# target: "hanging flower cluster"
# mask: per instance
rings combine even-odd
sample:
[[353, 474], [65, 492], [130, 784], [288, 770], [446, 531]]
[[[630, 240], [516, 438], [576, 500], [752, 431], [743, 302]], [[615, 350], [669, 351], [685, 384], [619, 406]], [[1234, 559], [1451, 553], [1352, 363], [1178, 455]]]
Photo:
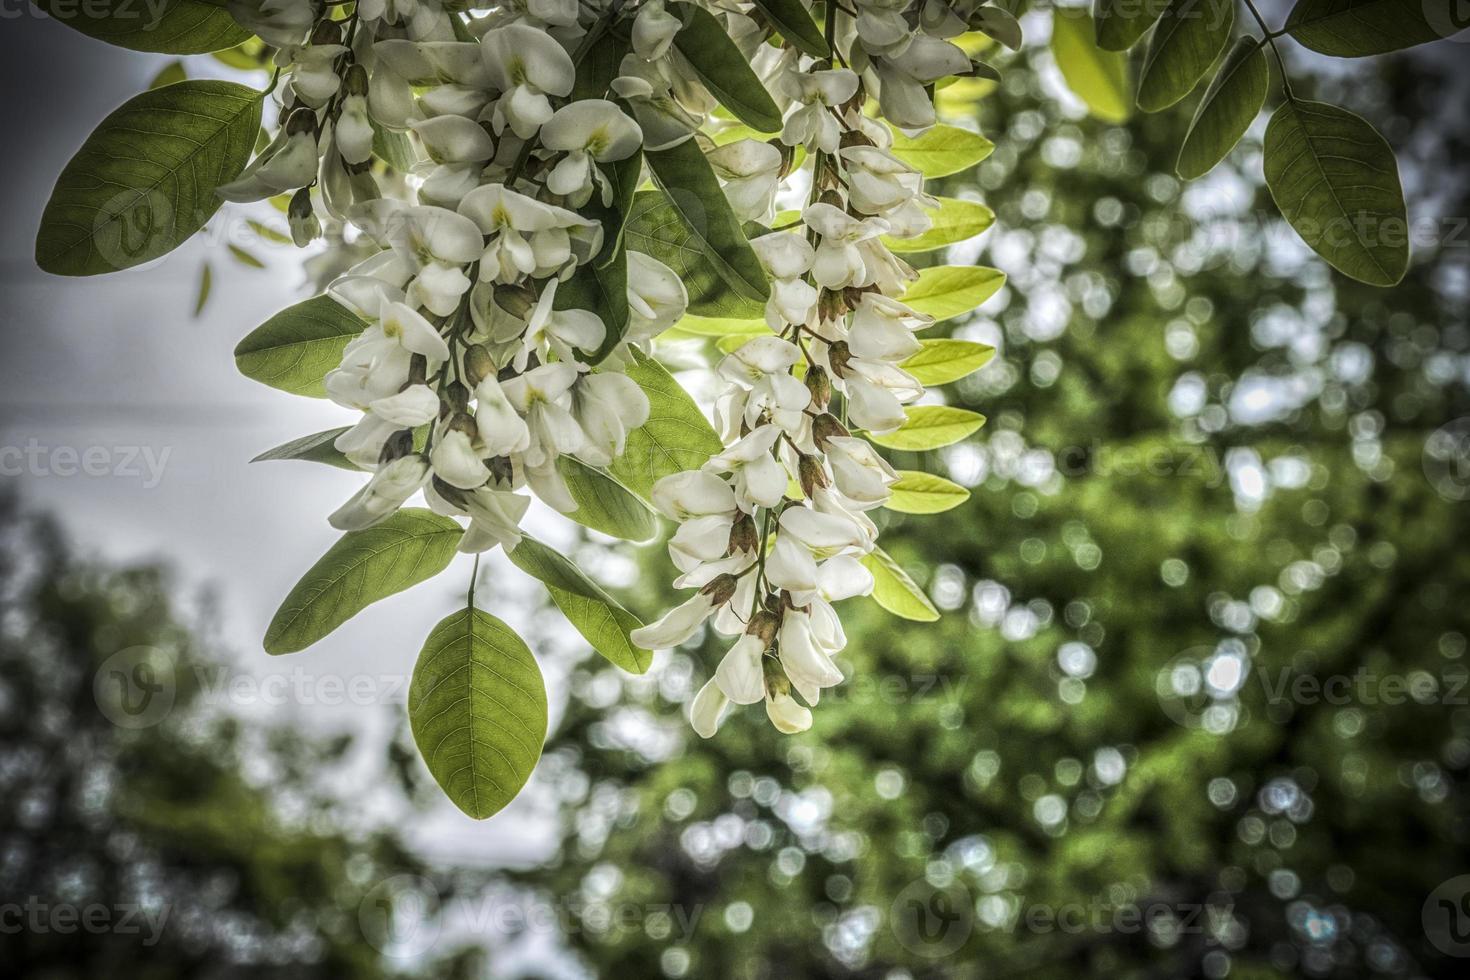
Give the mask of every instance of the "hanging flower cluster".
[[[49, 269], [84, 273], [139, 264], [178, 246], [225, 201], [279, 206], [322, 294], [280, 312], [241, 341], [235, 357], [245, 375], [292, 393], [322, 395], [356, 414], [353, 424], [276, 447], [262, 458], [324, 461], [366, 474], [365, 483], [328, 518], [344, 535], [287, 596], [264, 638], [269, 653], [304, 650], [369, 604], [442, 572], [456, 553], [502, 549], [514, 565], [543, 581], [560, 609], [600, 655], [632, 672], [709, 626], [735, 640], [690, 707], [695, 731], [712, 736], [730, 705], [762, 703], [779, 731], [806, 730], [821, 692], [844, 679], [834, 659], [847, 643], [835, 602], [871, 593], [885, 609], [920, 620], [938, 615], [922, 592], [878, 546], [877, 508], [930, 514], [964, 500], [965, 491], [937, 476], [896, 470], [874, 446], [925, 451], [963, 439], [984, 420], [960, 409], [918, 404], [928, 382], [952, 381], [985, 363], [991, 349], [966, 340], [917, 338], [935, 320], [971, 310], [1001, 285], [997, 271], [947, 266], [918, 272], [903, 257], [983, 232], [993, 216], [979, 204], [928, 195], [924, 176], [957, 172], [982, 160], [991, 145], [976, 133], [936, 124], [936, 83], [990, 72], [966, 53], [1013, 31], [1014, 19], [979, 0], [331, 0], [235, 0], [162, 13], [173, 49], [245, 44], [273, 71], [264, 91], [217, 80], [182, 80], [136, 97], [101, 126], [48, 207], [38, 253]], [[420, 654], [408, 700], [410, 724], [430, 770], [455, 803], [477, 818], [498, 811], [528, 779], [545, 737], [546, 695], [536, 659], [508, 627], [473, 602], [438, 625]], [[639, 542], [655, 534], [658, 512], [677, 524], [668, 548], [689, 599], [645, 627], [566, 558], [521, 529], [533, 498], [597, 531]], [[721, 389], [710, 418], [654, 356], [672, 337], [718, 339], [711, 368]], [[191, 161], [169, 181], [104, 201], [93, 189], [133, 186], [139, 157]], [[159, 206], [177, 219], [168, 225], [117, 209]], [[135, 247], [117, 229], [151, 223], [157, 232]], [[84, 255], [71, 238], [93, 213], [95, 230]], [[146, 112], [147, 133], [125, 116]]]

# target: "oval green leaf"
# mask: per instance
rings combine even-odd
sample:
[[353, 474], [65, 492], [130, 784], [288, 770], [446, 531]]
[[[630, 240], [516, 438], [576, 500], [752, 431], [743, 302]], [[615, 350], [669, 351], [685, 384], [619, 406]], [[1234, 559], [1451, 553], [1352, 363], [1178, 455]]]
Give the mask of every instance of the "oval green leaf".
[[901, 618], [921, 622], [931, 622], [939, 619], [939, 612], [923, 591], [886, 551], [876, 548], [861, 559], [862, 563], [874, 576], [874, 588], [871, 597], [881, 608]]
[[1284, 31], [1309, 49], [1335, 57], [1359, 57], [1377, 55], [1455, 36], [1470, 27], [1462, 0], [1299, 0], [1285, 23]]
[[288, 393], [313, 397], [325, 397], [324, 380], [326, 373], [339, 365], [343, 350], [350, 340], [362, 332], [367, 324], [332, 298], [323, 295], [296, 304], [274, 315], [240, 341], [234, 352], [238, 370], [247, 377]]
[[642, 387], [650, 402], [649, 418], [644, 425], [628, 433], [624, 453], [609, 466], [609, 472], [620, 484], [646, 500], [657, 480], [669, 474], [698, 467], [724, 448], [720, 438], [693, 400], [662, 366], [639, 351], [634, 351], [634, 365], [626, 373]]
[[195, 54], [219, 51], [239, 45], [253, 36], [251, 32], [239, 26], [222, 3], [196, 0], [90, 0], [84, 5], [72, 0], [32, 0], [41, 8], [62, 24], [90, 37], [134, 51], [171, 54]]
[[659, 526], [655, 513], [637, 497], [608, 475], [569, 456], [561, 456], [556, 463], [572, 498], [579, 506], [566, 516], [583, 526], [620, 539], [639, 543], [651, 540], [658, 534]]
[[211, 80], [185, 80], [134, 97], [102, 121], [63, 170], [42, 215], [34, 254], [41, 269], [57, 275], [80, 276], [103, 274], [139, 265], [167, 254], [200, 229], [223, 203], [214, 190], [238, 176], [248, 161], [260, 125], [261, 93], [234, 83]]
[[702, 7], [687, 3], [675, 7], [685, 26], [675, 35], [674, 46], [685, 58], [697, 77], [715, 99], [741, 121], [763, 133], [776, 133], [782, 128], [782, 114], [745, 57], [733, 42], [720, 21]]
[[921, 349], [904, 361], [901, 367], [923, 384], [933, 386], [951, 383], [972, 373], [987, 364], [994, 356], [994, 348], [977, 342], [946, 338], [934, 338], [921, 341]]
[[969, 499], [970, 493], [967, 489], [945, 478], [924, 472], [899, 470], [899, 480], [890, 487], [891, 495], [883, 506], [889, 510], [901, 513], [920, 515], [937, 514], [953, 509]]
[[[764, 299], [753, 296], [757, 282], [765, 286], [765, 274], [739, 227], [721, 226], [720, 237], [739, 235], [738, 256], [741, 271], [712, 253], [708, 238], [692, 227], [672, 200], [659, 191], [640, 191], [636, 195], [625, 229], [625, 238], [628, 249], [645, 253], [669, 266], [684, 282], [689, 299], [688, 312], [708, 317], [749, 319], [762, 317]], [[688, 199], [685, 206], [692, 222], [695, 215], [705, 213]], [[741, 292], [731, 286], [731, 277], [743, 285]], [[649, 152], [646, 157], [652, 162], [658, 154]]]
[[907, 408], [907, 421], [896, 431], [885, 434], [869, 434], [868, 438], [877, 445], [896, 450], [913, 451], [925, 451], [941, 448], [959, 442], [981, 428], [986, 420], [985, 416], [965, 409], [940, 405], [920, 405]]
[[1349, 111], [1323, 103], [1290, 101], [1275, 110], [1265, 136], [1264, 168], [1267, 185], [1277, 206], [1303, 240], [1332, 266], [1352, 278], [1375, 286], [1391, 286], [1401, 281], [1408, 267], [1409, 255], [1407, 216], [1396, 160], [1388, 143], [1367, 121]]
[[917, 281], [911, 284], [902, 299], [905, 304], [940, 321], [963, 315], [976, 309], [994, 294], [1005, 282], [1005, 274], [993, 268], [960, 266], [936, 266], [921, 270]]
[[1241, 36], [1235, 43], [1200, 102], [1184, 140], [1175, 170], [1183, 179], [1194, 179], [1210, 171], [1230, 153], [1260, 111], [1267, 93], [1269, 73], [1261, 41], [1251, 36]]
[[897, 130], [893, 130], [892, 153], [902, 161], [918, 170], [928, 179], [952, 175], [968, 169], [985, 160], [994, 151], [994, 144], [979, 133], [940, 123], [916, 137], [910, 137]]
[[541, 755], [547, 729], [548, 707], [543, 677], [528, 647], [505, 623], [478, 609], [466, 609], [448, 616], [433, 629], [415, 665], [408, 697], [408, 715], [415, 742], [436, 782], [456, 806], [473, 819], [485, 819], [505, 807], [524, 786]]
[[1140, 108], [1148, 112], [1157, 112], [1176, 104], [1191, 93], [1227, 44], [1233, 32], [1236, 0], [1173, 0], [1160, 19], [1151, 36], [1140, 76], [1137, 101]]
[[531, 537], [523, 535], [522, 540], [508, 555], [514, 564], [543, 583], [559, 609], [595, 651], [617, 667], [634, 674], [644, 674], [651, 664], [652, 653], [637, 646], [631, 641], [630, 632], [644, 625], [564, 556]]
[[359, 468], [334, 446], [335, 440], [350, 428], [345, 426], [304, 436], [261, 453], [250, 462], [286, 460], [312, 461], [344, 469], [360, 472]]
[[293, 588], [269, 624], [264, 643], [265, 650], [272, 654], [294, 653], [320, 640], [365, 607], [430, 578], [449, 566], [463, 530], [455, 521], [421, 508], [400, 510], [372, 528], [345, 533]]
[[939, 208], [930, 212], [933, 224], [929, 230], [914, 238], [900, 239], [884, 236], [883, 241], [892, 251], [899, 253], [914, 253], [932, 250], [969, 239], [987, 230], [994, 222], [994, 213], [990, 208], [976, 202], [953, 198], [939, 197]]
[[1094, 0], [1095, 39], [1098, 47], [1106, 51], [1119, 52], [1126, 51], [1134, 45], [1160, 17], [1171, 0]]
[[801, 0], [754, 0], [754, 4], [783, 37], [804, 54], [820, 59], [831, 57], [831, 50], [824, 37]]
[[1050, 50], [1069, 89], [1085, 104], [1092, 115], [1106, 122], [1121, 123], [1131, 116], [1127, 60], [1124, 54], [1099, 48], [1095, 39], [1096, 32], [1087, 11], [1059, 8], [1054, 11]]

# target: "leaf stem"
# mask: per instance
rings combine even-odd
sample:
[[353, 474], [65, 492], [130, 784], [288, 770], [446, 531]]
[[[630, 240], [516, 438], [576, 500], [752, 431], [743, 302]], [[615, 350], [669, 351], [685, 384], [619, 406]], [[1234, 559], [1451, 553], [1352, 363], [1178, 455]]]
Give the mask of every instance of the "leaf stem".
[[1284, 94], [1289, 101], [1296, 101], [1281, 53], [1274, 39], [1286, 33], [1284, 28], [1280, 31], [1272, 32], [1253, 0], [1244, 0], [1247, 7], [1263, 33], [1265, 42], [1270, 46], [1281, 76]]

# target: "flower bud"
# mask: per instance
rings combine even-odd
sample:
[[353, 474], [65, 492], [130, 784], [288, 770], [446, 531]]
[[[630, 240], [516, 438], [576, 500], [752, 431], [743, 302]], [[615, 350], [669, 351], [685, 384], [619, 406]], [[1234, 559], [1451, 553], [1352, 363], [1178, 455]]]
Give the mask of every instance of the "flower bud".
[[518, 285], [497, 285], [494, 289], [494, 301], [502, 309], [513, 316], [523, 320], [528, 318], [537, 301], [534, 290], [527, 284]]
[[840, 143], [840, 147], [844, 149], [854, 147], [871, 147], [875, 145], [872, 140], [859, 130], [844, 130], [841, 135]]
[[833, 321], [844, 317], [849, 310], [842, 291], [832, 291], [824, 289], [819, 293], [818, 312], [821, 321]]
[[286, 122], [286, 131], [288, 136], [305, 133], [316, 134], [318, 122], [315, 111], [305, 106], [291, 111]]
[[[457, 414], [466, 414], [469, 400], [469, 392], [462, 383], [454, 381], [444, 386], [441, 395], [444, 403], [448, 410]], [[472, 437], [477, 435], [478, 429], [466, 431]]]
[[765, 610], [761, 610], [752, 616], [745, 632], [760, 639], [763, 644], [763, 650], [768, 650], [776, 635], [779, 625], [779, 620], [775, 615]]
[[472, 440], [478, 437], [478, 428], [473, 417], [461, 410], [456, 412], [451, 418], [448, 424], [449, 429], [463, 433]]
[[483, 379], [496, 373], [496, 367], [487, 348], [481, 344], [474, 344], [467, 349], [464, 356], [465, 381], [472, 388], [477, 387]]
[[298, 247], [304, 247], [321, 235], [322, 229], [313, 207], [309, 188], [303, 187], [296, 191], [291, 198], [288, 209], [288, 223], [293, 242]]
[[784, 180], [792, 171], [795, 160], [795, 147], [787, 145], [778, 137], [768, 141], [768, 145], [775, 147], [782, 156], [778, 173], [780, 179]]
[[342, 40], [341, 30], [337, 22], [327, 19], [317, 23], [310, 37], [310, 45], [334, 45], [341, 44]]
[[732, 524], [729, 539], [727, 555], [742, 552], [753, 552], [757, 549], [759, 542], [758, 534], [753, 517], [748, 514], [742, 514], [740, 518]]
[[485, 460], [487, 467], [490, 471], [492, 480], [495, 484], [508, 487], [513, 485], [514, 479], [514, 468], [511, 459], [506, 456], [496, 456]]
[[834, 188], [825, 190], [820, 194], [819, 202], [826, 204], [844, 211], [846, 210], [846, 202], [842, 194]]
[[850, 432], [833, 416], [829, 413], [824, 413], [815, 418], [812, 425], [813, 439], [818, 447], [826, 452], [828, 440], [835, 438], [842, 438], [850, 436]]
[[700, 590], [701, 594], [711, 597], [712, 606], [717, 607], [725, 604], [733, 597], [739, 581], [733, 574], [725, 573], [716, 577]]
[[413, 434], [411, 429], [403, 429], [395, 432], [386, 440], [379, 456], [379, 466], [385, 465], [395, 460], [411, 454], [413, 450]]
[[811, 395], [814, 407], [820, 411], [825, 411], [830, 401], [832, 390], [831, 381], [827, 371], [819, 365], [814, 364], [809, 367], [805, 379], [805, 383]]
[[837, 378], [842, 379], [846, 377], [846, 370], [851, 358], [849, 346], [846, 341], [838, 341], [830, 346], [828, 354], [828, 360], [833, 373]]
[[367, 96], [369, 89], [369, 77], [362, 65], [354, 63], [349, 69], [345, 77], [345, 87], [347, 95]]
[[450, 485], [436, 475], [431, 480], [432, 489], [447, 502], [459, 508], [464, 508], [466, 501], [466, 496], [464, 492]]
[[420, 354], [413, 354], [409, 360], [408, 385], [425, 384], [427, 380], [427, 356]]
[[798, 465], [798, 472], [800, 485], [807, 498], [812, 498], [816, 489], [830, 486], [830, 478], [821, 459], [815, 455], [805, 454], [800, 454]]

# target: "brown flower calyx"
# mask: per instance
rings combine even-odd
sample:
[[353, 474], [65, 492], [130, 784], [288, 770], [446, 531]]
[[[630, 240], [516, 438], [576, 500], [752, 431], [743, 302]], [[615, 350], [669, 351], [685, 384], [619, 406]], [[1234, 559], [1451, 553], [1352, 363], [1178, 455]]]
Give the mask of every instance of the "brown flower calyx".
[[753, 552], [757, 549], [759, 542], [758, 532], [753, 518], [748, 514], [743, 514], [732, 524], [728, 542], [728, 555], [744, 552]]
[[725, 573], [714, 578], [700, 590], [701, 594], [711, 597], [712, 606], [718, 607], [725, 604], [733, 597], [739, 581], [733, 574]]

